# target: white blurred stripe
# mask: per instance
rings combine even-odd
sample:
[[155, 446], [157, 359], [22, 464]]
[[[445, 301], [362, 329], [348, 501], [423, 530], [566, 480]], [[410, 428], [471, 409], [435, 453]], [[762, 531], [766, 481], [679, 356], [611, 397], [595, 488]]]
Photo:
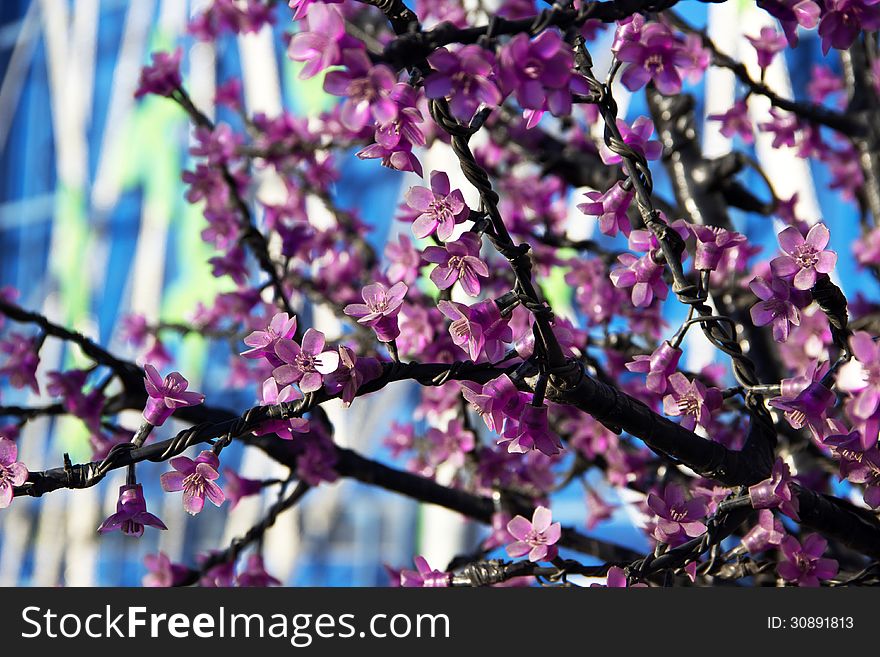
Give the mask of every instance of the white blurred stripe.
[[115, 64], [111, 86], [111, 92], [95, 178], [91, 192], [92, 205], [99, 212], [110, 212], [118, 200], [121, 189], [123, 172], [118, 165], [121, 156], [120, 149], [124, 148], [126, 132], [130, 129], [128, 121], [136, 104], [134, 97], [143, 55], [155, 10], [155, 0], [140, 0], [128, 5], [119, 54]]
[[[773, 149], [773, 133], [757, 131], [755, 146], [758, 160], [774, 185], [778, 196], [783, 199], [789, 199], [795, 192], [799, 195], [798, 214], [810, 223], [814, 223], [820, 216], [821, 212], [808, 162], [798, 157], [792, 148]], [[756, 7], [751, 7], [743, 13], [738, 49], [733, 55], [743, 62], [753, 79], [759, 79], [760, 72], [755, 51], [745, 35], [756, 36], [764, 26], [775, 26], [775, 21], [770, 15]], [[766, 84], [782, 97], [793, 98], [793, 90], [784, 58], [780, 55], [774, 58], [766, 73]], [[769, 112], [771, 105], [767, 98], [755, 94], [749, 98], [749, 114], [754, 126], [771, 120]]]
[[[724, 113], [734, 105], [737, 79], [731, 70], [711, 65], [704, 76], [704, 118], [710, 115]], [[727, 2], [719, 4], [709, 4], [708, 9], [708, 18], [707, 33], [714, 43], [724, 52], [735, 52], [739, 35], [740, 12], [736, 3]], [[721, 134], [718, 122], [704, 122], [702, 133], [702, 148], [704, 156], [708, 158], [719, 157], [731, 151], [732, 139]]]

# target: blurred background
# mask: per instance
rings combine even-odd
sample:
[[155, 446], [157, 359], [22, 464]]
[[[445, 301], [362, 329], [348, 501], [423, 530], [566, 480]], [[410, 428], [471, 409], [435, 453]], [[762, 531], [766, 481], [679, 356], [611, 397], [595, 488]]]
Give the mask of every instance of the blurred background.
[[[284, 108], [302, 115], [319, 112], [338, 100], [323, 93], [320, 79], [300, 81], [297, 64], [286, 59], [283, 35], [295, 27], [283, 2], [275, 26], [254, 35], [224, 37], [216, 44], [199, 43], [185, 33], [188, 20], [210, 0], [2, 0], [0, 10], [0, 283], [20, 290], [19, 304], [74, 327], [128, 358], [139, 356], [119, 338], [120, 320], [132, 311], [165, 321], [185, 320], [198, 302], [209, 302], [221, 288], [206, 262], [212, 254], [199, 238], [204, 222], [197, 207], [185, 203], [181, 173], [188, 163], [189, 122], [173, 102], [160, 98], [133, 99], [139, 72], [153, 50], [184, 46], [184, 81], [197, 105], [222, 120], [224, 110], [213, 107], [214, 89], [232, 76], [242, 77], [247, 110], [277, 114]], [[222, 546], [254, 524], [275, 495], [245, 499], [234, 511], [209, 507], [195, 519], [185, 516], [178, 496], [160, 494], [157, 476], [168, 467], [151, 463], [139, 469], [151, 508], [170, 528], [166, 533], [148, 530], [140, 540], [114, 533], [99, 537], [94, 529], [114, 508], [122, 471], [92, 489], [18, 500], [0, 515], [0, 585], [139, 585], [144, 554], [162, 549], [174, 560], [194, 565], [196, 553]], [[264, 552], [268, 571], [289, 585], [384, 585], [389, 581], [383, 565], [410, 567], [413, 554], [424, 554], [433, 567], [443, 568], [453, 555], [473, 549], [487, 532], [453, 514], [344, 480], [310, 493], [299, 508], [284, 515], [266, 537]], [[859, 230], [855, 207], [829, 188], [828, 170], [797, 158], [792, 150], [771, 150], [768, 137], [759, 134], [754, 148], [722, 137], [715, 122], [701, 131], [705, 153], [717, 156], [735, 147], [750, 150], [771, 177], [781, 199], [799, 193], [798, 215], [813, 222], [821, 218], [832, 228], [832, 245], [840, 254], [837, 277], [845, 292], [876, 293], [875, 281], [858, 270], [848, 251]], [[337, 194], [340, 205], [358, 207], [374, 228], [370, 238], [379, 249], [401, 229], [391, 220], [400, 195], [419, 179], [351, 156], [345, 162]], [[411, 416], [418, 394], [401, 384], [354, 404], [352, 409], [330, 408], [338, 442], [402, 468], [380, 444], [393, 420]], [[228, 347], [190, 336], [166, 342], [175, 364], [214, 405], [243, 410], [256, 402], [253, 395], [228, 388]], [[681, 3], [680, 11], [692, 24], [704, 26], [722, 49], [754, 68], [754, 51], [742, 35], [754, 35], [772, 19], [745, 0], [721, 4]], [[19, 440], [20, 458], [32, 469], [58, 466], [65, 450], [76, 460], [89, 459], [88, 432], [78, 420], [42, 419], [27, 423]], [[814, 66], [823, 57], [814, 31], [802, 34], [800, 46], [769, 68], [767, 82], [783, 96], [805, 97]], [[698, 117], [725, 111], [733, 102], [736, 86], [729, 72], [711, 69], [705, 79], [686, 88], [696, 96]], [[649, 546], [637, 526], [642, 520], [624, 508], [590, 533], [642, 550]], [[224, 462], [251, 478], [278, 476], [280, 470], [258, 452], [234, 447], [224, 453]], [[554, 518], [582, 529], [588, 514], [582, 489], [576, 485], [553, 501]], [[735, 214], [737, 228], [772, 252], [777, 227], [769, 218]], [[51, 340], [43, 349], [41, 373], [73, 364], [76, 357]], [[592, 235], [593, 223], [575, 209], [584, 189], [571, 194], [570, 230], [578, 238]], [[631, 96], [621, 87], [615, 97], [628, 118], [647, 113], [643, 92]], [[688, 345], [687, 367], [694, 370], [718, 357], [700, 341]], [[0, 386], [0, 403], [36, 405], [40, 397]], [[609, 29], [592, 49], [598, 72], [608, 67]], [[332, 334], [335, 320], [319, 310], [303, 310], [311, 324]], [[456, 170], [455, 160], [441, 150], [430, 154], [430, 168]], [[657, 190], [672, 197], [662, 167], [656, 166]], [[752, 100], [756, 119], [766, 120], [766, 104]], [[760, 178], [746, 173], [743, 179], [761, 194]], [[626, 494], [605, 488], [599, 492], [611, 502]], [[125, 426], [137, 426], [137, 413], [118, 420]], [[184, 427], [168, 423], [162, 436]], [[840, 69], [833, 56], [823, 63]]]

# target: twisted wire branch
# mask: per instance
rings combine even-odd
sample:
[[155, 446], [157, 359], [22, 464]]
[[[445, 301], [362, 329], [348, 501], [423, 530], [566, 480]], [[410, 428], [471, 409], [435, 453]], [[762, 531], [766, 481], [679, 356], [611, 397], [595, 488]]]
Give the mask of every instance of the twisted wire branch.
[[[597, 80], [592, 72], [592, 63], [583, 38], [578, 35], [575, 39], [576, 56], [575, 60], [576, 68], [586, 79], [605, 123], [604, 140], [609, 149], [620, 156], [635, 192], [640, 213], [646, 226], [656, 238], [673, 280], [672, 289], [679, 301], [693, 309], [699, 317], [710, 318], [715, 314], [707, 302], [706, 292], [702, 284], [695, 285], [688, 281], [683, 270], [681, 259], [685, 246], [681, 237], [662, 220], [651, 199], [653, 185], [651, 173], [643, 154], [626, 145], [617, 126], [618, 109], [609, 86]], [[761, 395], [750, 390], [760, 384], [754, 364], [743, 352], [735, 332], [735, 325], [728, 321], [708, 320], [701, 323], [702, 330], [711, 343], [730, 357], [735, 378], [745, 389], [745, 403], [752, 419], [752, 429], [743, 451], [755, 457], [760, 465], [769, 474], [773, 459], [776, 440], [774, 425]]]

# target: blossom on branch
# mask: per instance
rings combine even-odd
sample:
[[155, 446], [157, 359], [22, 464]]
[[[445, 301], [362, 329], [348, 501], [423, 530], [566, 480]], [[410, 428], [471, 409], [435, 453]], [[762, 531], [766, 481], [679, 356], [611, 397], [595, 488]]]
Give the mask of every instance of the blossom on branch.
[[557, 551], [556, 545], [561, 537], [561, 526], [559, 522], [552, 523], [552, 511], [544, 506], [539, 506], [534, 510], [531, 522], [520, 514], [513, 518], [507, 525], [508, 532], [517, 541], [507, 546], [506, 550], [510, 557], [515, 558], [527, 555], [530, 562], [549, 561], [556, 557]]
[[217, 469], [219, 465], [219, 460], [216, 454], [209, 450], [203, 450], [194, 461], [186, 456], [179, 456], [171, 459], [170, 464], [174, 470], [163, 474], [161, 478], [162, 488], [167, 492], [183, 491], [183, 504], [187, 513], [195, 515], [202, 511], [206, 497], [217, 507], [221, 506], [225, 499], [225, 495], [222, 490], [215, 482], [219, 477]]
[[144, 381], [148, 399], [143, 415], [145, 421], [155, 426], [160, 426], [179, 408], [202, 404], [205, 398], [203, 394], [187, 390], [188, 382], [179, 372], [172, 372], [163, 379], [156, 369], [148, 362], [144, 367], [146, 375]]

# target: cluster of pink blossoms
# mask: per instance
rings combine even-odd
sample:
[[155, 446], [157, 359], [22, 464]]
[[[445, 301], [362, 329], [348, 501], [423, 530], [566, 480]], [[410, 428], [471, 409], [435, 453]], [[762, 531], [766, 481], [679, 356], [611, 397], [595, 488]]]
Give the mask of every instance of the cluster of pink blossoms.
[[[435, 49], [419, 77], [377, 54], [346, 28], [360, 10], [340, 2], [293, 0], [290, 5], [300, 29], [289, 39], [288, 56], [301, 64], [301, 78], [323, 75], [324, 90], [340, 99], [335, 107], [307, 120], [288, 113], [249, 116], [247, 139], [228, 124], [198, 125], [190, 149], [194, 164], [184, 175], [188, 202], [201, 204], [207, 224], [201, 238], [218, 251], [209, 261], [214, 276], [235, 285], [195, 311], [191, 327], [208, 335], [245, 335], [246, 352], [230, 361], [230, 386], [257, 385], [260, 405], [286, 409], [253, 429], [257, 436], [277, 436], [298, 450], [297, 477], [314, 485], [335, 479], [336, 451], [324, 426], [294, 412], [324, 394], [351, 404], [362, 388], [392, 366], [364, 346], [373, 336], [395, 359], [447, 364], [464, 360], [510, 369], [484, 383], [452, 382], [422, 391], [416, 415], [427, 427], [395, 426], [385, 442], [396, 455], [409, 455], [408, 468], [429, 478], [448, 465], [456, 471], [452, 484], [483, 494], [509, 488], [536, 500], [547, 500], [569, 455], [602, 463], [607, 482], [643, 493], [648, 536], [673, 548], [700, 536], [726, 491], [701, 480], [657, 478], [655, 458], [647, 449], [581, 412], [519, 389], [511, 371], [523, 361], [540, 362], [534, 319], [495, 265], [505, 261], [484, 247], [485, 207], [471, 208], [446, 171], [430, 171], [428, 183], [409, 187], [397, 218], [413, 232], [388, 242], [384, 255], [369, 251], [368, 226], [358, 211], [336, 206], [334, 192], [342, 177], [338, 150], [351, 149], [392, 169], [423, 174], [422, 148], [439, 142], [443, 132], [430, 119], [433, 100], [447, 99], [452, 117], [464, 125], [505, 104], [523, 113], [501, 132], [528, 151], [546, 135], [538, 128], [559, 116], [573, 146], [610, 166], [621, 165], [621, 155], [590, 136], [597, 108], [574, 100], [592, 92], [577, 70], [569, 35], [553, 28]], [[691, 372], [681, 366], [681, 340], [666, 334], [663, 307], [670, 288], [662, 249], [655, 236], [639, 227], [631, 181], [613, 177], [578, 206], [609, 239], [624, 235], [627, 253], [569, 256], [555, 247], [565, 233], [570, 186], [555, 174], [535, 175], [527, 157], [490, 134], [485, 143], [474, 142], [475, 158], [497, 181], [501, 213], [514, 241], [530, 244], [535, 275], [543, 278], [562, 270], [572, 293], [572, 320], [556, 316], [551, 328], [565, 356], [576, 358], [658, 412], [732, 450], [741, 448], [746, 426], [732, 411], [728, 372], [716, 363]], [[840, 478], [861, 487], [866, 505], [880, 508], [880, 346], [863, 330], [846, 336], [849, 363], [832, 372], [833, 335], [812, 294], [837, 265], [829, 230], [822, 222], [807, 227], [795, 214], [796, 198], [776, 203], [775, 214], [788, 225], [778, 236], [780, 252], [768, 265], [749, 263], [758, 250], [734, 230], [664, 219], [686, 245], [687, 276], [751, 300], [750, 319], [778, 343], [782, 365], [797, 374], [780, 382], [778, 395], [768, 401], [775, 418], [802, 433], [823, 456], [836, 460]], [[624, 87], [676, 95], [705, 71], [712, 57], [699, 38], [664, 20], [635, 15], [617, 23], [612, 48]], [[812, 586], [837, 574], [822, 538], [788, 535], [775, 512], [799, 521], [797, 487], [811, 480], [779, 459], [766, 479], [748, 488], [749, 503], [761, 513], [742, 543], [751, 554], [780, 549], [778, 573], [786, 582]], [[294, 297], [303, 289], [343, 312], [350, 329], [332, 346], [320, 330], [298, 331], [297, 318], [278, 311], [256, 283], [240, 201], [252, 197], [255, 171], [282, 177], [287, 196], [252, 217], [285, 257], [282, 291]], [[747, 36], [761, 70], [772, 67], [798, 39], [798, 31], [817, 28], [823, 51], [849, 48], [861, 30], [880, 29], [880, 4], [871, 0], [757, 0], [780, 24]], [[756, 129], [773, 137], [773, 145], [823, 162], [844, 199], [860, 197], [864, 181], [851, 143], [835, 141], [794, 113], [772, 108], [765, 120], [750, 120], [750, 94], [711, 119], [725, 136], [752, 143]], [[179, 373], [159, 374], [172, 360], [156, 328], [136, 316], [126, 323], [127, 338], [138, 347], [147, 346], [144, 421], [156, 428], [177, 412], [204, 401]], [[160, 480], [165, 491], [181, 491], [187, 513], [260, 493], [264, 484], [225, 470], [226, 491], [219, 487], [219, 453], [207, 449], [194, 458], [176, 456]], [[107, 397], [88, 369], [48, 373], [46, 391], [89, 428], [96, 458], [104, 457], [121, 438], [103, 426]], [[554, 560], [563, 531], [541, 504], [530, 519], [497, 513], [489, 543], [534, 562]], [[189, 31], [201, 40], [256, 31], [276, 20], [270, 2], [218, 0], [193, 20]], [[13, 387], [37, 391], [40, 339], [13, 332], [0, 341], [0, 373]], [[181, 49], [155, 54], [139, 80], [137, 95], [153, 94], [183, 101]], [[122, 485], [116, 510], [99, 529], [140, 536], [146, 526], [165, 527], [148, 511], [139, 483]], [[625, 145], [651, 163], [664, 153], [649, 117], [618, 118], [615, 127]], [[11, 439], [0, 440], [0, 507], [29, 476]], [[232, 563], [212, 567], [202, 583], [273, 584], [258, 554], [236, 575]], [[815, 75], [808, 92], [815, 103], [845, 102], [843, 80], [827, 66]], [[403, 585], [448, 586], [452, 576], [417, 557], [414, 569], [401, 572]], [[861, 266], [880, 265], [880, 228], [854, 246]], [[151, 583], [179, 583], [189, 575], [158, 556], [151, 563]], [[217, 88], [216, 103], [241, 112], [241, 84], [233, 78]], [[468, 25], [463, 8], [432, 3], [424, 13], [457, 26]], [[464, 417], [450, 417], [463, 398], [484, 422], [490, 441]], [[611, 508], [590, 488], [591, 523], [610, 518]], [[332, 216], [329, 227], [309, 222], [309, 201], [321, 201]], [[515, 19], [534, 15], [528, 3], [504, 2], [497, 13]], [[607, 586], [626, 586], [627, 573], [612, 567]], [[579, 31], [590, 42], [598, 26], [587, 22]], [[617, 321], [626, 322], [627, 336], [614, 333]], [[694, 578], [696, 562], [684, 570]]]

